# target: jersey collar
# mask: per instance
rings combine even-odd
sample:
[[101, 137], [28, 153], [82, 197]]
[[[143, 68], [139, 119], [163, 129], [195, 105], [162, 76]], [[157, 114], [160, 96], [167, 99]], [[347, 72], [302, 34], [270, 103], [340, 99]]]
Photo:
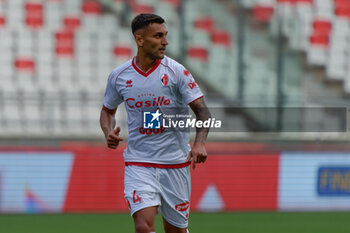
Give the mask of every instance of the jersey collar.
[[135, 56], [132, 60], [132, 65], [135, 70], [140, 74], [145, 77], [149, 76], [159, 65], [161, 63], [161, 59], [158, 59], [154, 65], [154, 66], [150, 68], [147, 72], [142, 71], [135, 63], [136, 58]]

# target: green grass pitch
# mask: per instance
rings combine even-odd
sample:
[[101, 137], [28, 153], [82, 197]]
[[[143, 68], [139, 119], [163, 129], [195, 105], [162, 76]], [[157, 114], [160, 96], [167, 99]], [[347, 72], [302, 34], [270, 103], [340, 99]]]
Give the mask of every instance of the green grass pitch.
[[[189, 227], [190, 233], [292, 233], [350, 233], [350, 212], [248, 212], [235, 212], [233, 213], [192, 213], [190, 216], [190, 222]], [[49, 214], [47, 215], [0, 215], [0, 232], [3, 233], [134, 233], [132, 218], [127, 214]], [[156, 221], [156, 233], [163, 233], [161, 217], [158, 215]]]

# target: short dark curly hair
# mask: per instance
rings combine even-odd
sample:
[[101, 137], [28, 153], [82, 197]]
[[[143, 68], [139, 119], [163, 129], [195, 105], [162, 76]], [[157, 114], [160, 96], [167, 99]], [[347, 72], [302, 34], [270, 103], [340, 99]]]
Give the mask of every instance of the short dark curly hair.
[[160, 24], [165, 23], [165, 20], [161, 17], [157, 15], [148, 13], [143, 13], [138, 15], [132, 20], [131, 27], [133, 35], [137, 30], [145, 27], [152, 23], [158, 23]]

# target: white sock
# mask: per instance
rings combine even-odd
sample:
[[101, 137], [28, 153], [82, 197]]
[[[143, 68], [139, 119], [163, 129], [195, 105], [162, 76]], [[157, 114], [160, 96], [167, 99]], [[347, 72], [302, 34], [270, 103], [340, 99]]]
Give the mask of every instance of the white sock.
[[190, 230], [186, 229], [186, 232], [189, 233], [189, 231]]

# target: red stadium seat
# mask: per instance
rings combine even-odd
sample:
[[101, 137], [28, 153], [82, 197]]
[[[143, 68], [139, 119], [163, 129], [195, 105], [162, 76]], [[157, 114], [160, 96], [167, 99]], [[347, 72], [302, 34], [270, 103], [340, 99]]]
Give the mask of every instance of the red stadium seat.
[[329, 36], [327, 35], [318, 34], [314, 34], [310, 36], [310, 41], [311, 45], [316, 46], [324, 47], [328, 47], [329, 45]]
[[350, 8], [337, 8], [336, 10], [335, 8], [335, 13], [338, 17], [342, 17], [350, 19]]
[[328, 47], [329, 45], [329, 36], [332, 29], [332, 25], [330, 21], [323, 19], [315, 19], [312, 24], [313, 28], [313, 32], [309, 39], [311, 44], [311, 45], [324, 47]]
[[35, 63], [33, 58], [24, 58], [18, 57], [20, 58], [16, 58], [15, 62], [15, 66], [18, 71], [23, 72], [21, 71], [28, 72], [34, 72], [35, 68]]
[[204, 17], [199, 18], [194, 21], [194, 27], [198, 29], [207, 31], [209, 34], [213, 29], [214, 31], [215, 25], [215, 21], [212, 17], [208, 16], [204, 16]]
[[192, 58], [195, 59], [202, 60], [200, 61], [207, 62], [208, 60], [208, 50], [206, 48], [200, 47], [196, 47], [192, 46], [194, 47], [189, 47], [187, 50], [187, 55]]
[[42, 4], [41, 4], [37, 2], [27, 2], [25, 6], [26, 11], [29, 12], [41, 12], [43, 11], [43, 7]]
[[170, 3], [171, 4], [175, 7], [179, 7], [181, 0], [159, 0], [162, 2]]
[[69, 30], [65, 31], [61, 31], [57, 32], [55, 36], [56, 38], [56, 49], [55, 51], [57, 56], [73, 56], [74, 54], [74, 35], [72, 31], [67, 31]]
[[132, 10], [134, 14], [147, 13], [153, 13], [154, 11], [153, 7], [149, 5], [142, 4], [138, 4], [136, 3], [131, 5], [132, 9]]
[[315, 19], [312, 24], [314, 31], [314, 33], [319, 34], [325, 35], [329, 35], [330, 32], [332, 28], [332, 25], [330, 21], [322, 19]]
[[93, 1], [84, 1], [84, 2], [82, 6], [82, 11], [86, 14], [94, 14], [98, 15], [101, 14], [101, 6], [99, 2]]
[[61, 31], [57, 32], [55, 36], [56, 38], [56, 40], [72, 40], [74, 39], [74, 35], [73, 32], [69, 31]]
[[114, 47], [114, 55], [117, 56], [122, 56], [131, 57], [133, 52], [132, 53], [132, 49], [130, 47], [117, 45], [117, 46]]
[[288, 3], [292, 4], [296, 2], [296, 0], [276, 0], [277, 3]]
[[66, 47], [70, 48], [74, 47], [74, 41], [72, 40], [57, 40], [56, 43], [56, 47], [63, 48], [61, 47], [66, 48], [68, 48]]
[[335, 14], [339, 17], [341, 17], [350, 18], [350, 1], [346, 0], [334, 0], [335, 10]]
[[79, 17], [75, 16], [66, 16], [63, 20], [63, 21], [65, 28], [66, 29], [70, 31], [73, 31], [77, 29], [81, 26], [81, 21]]
[[4, 15], [0, 15], [0, 28], [5, 26], [6, 22], [5, 16]]
[[56, 51], [55, 51], [57, 56], [61, 56], [68, 57], [66, 56], [70, 57], [74, 55], [74, 48], [72, 47], [56, 47]]
[[296, 3], [307, 3], [312, 4], [313, 2], [313, 0], [296, 0]]
[[222, 45], [228, 47], [231, 45], [231, 38], [230, 34], [226, 31], [222, 30], [215, 30], [211, 32], [211, 40], [213, 44]]
[[282, 3], [293, 4], [304, 3], [308, 3], [312, 4], [313, 2], [313, 0], [276, 0], [277, 3]]
[[350, 2], [347, 0], [334, 0], [334, 4], [338, 9], [338, 7], [341, 8], [349, 8], [350, 6]]
[[266, 23], [270, 22], [270, 21], [272, 17], [274, 12], [274, 8], [272, 6], [268, 6], [256, 5], [253, 9], [253, 15], [254, 19], [260, 22]]
[[37, 29], [42, 27], [43, 25], [43, 18], [36, 18], [28, 17], [27, 19], [26, 17], [26, 22], [27, 26], [33, 29]]
[[41, 3], [35, 2], [28, 2], [25, 4], [26, 16], [26, 24], [29, 28], [33, 29], [37, 29], [42, 27], [43, 25], [43, 6]]
[[313, 0], [276, 0], [277, 3], [284, 3], [293, 4], [304, 3], [308, 3], [312, 4], [313, 2]]

